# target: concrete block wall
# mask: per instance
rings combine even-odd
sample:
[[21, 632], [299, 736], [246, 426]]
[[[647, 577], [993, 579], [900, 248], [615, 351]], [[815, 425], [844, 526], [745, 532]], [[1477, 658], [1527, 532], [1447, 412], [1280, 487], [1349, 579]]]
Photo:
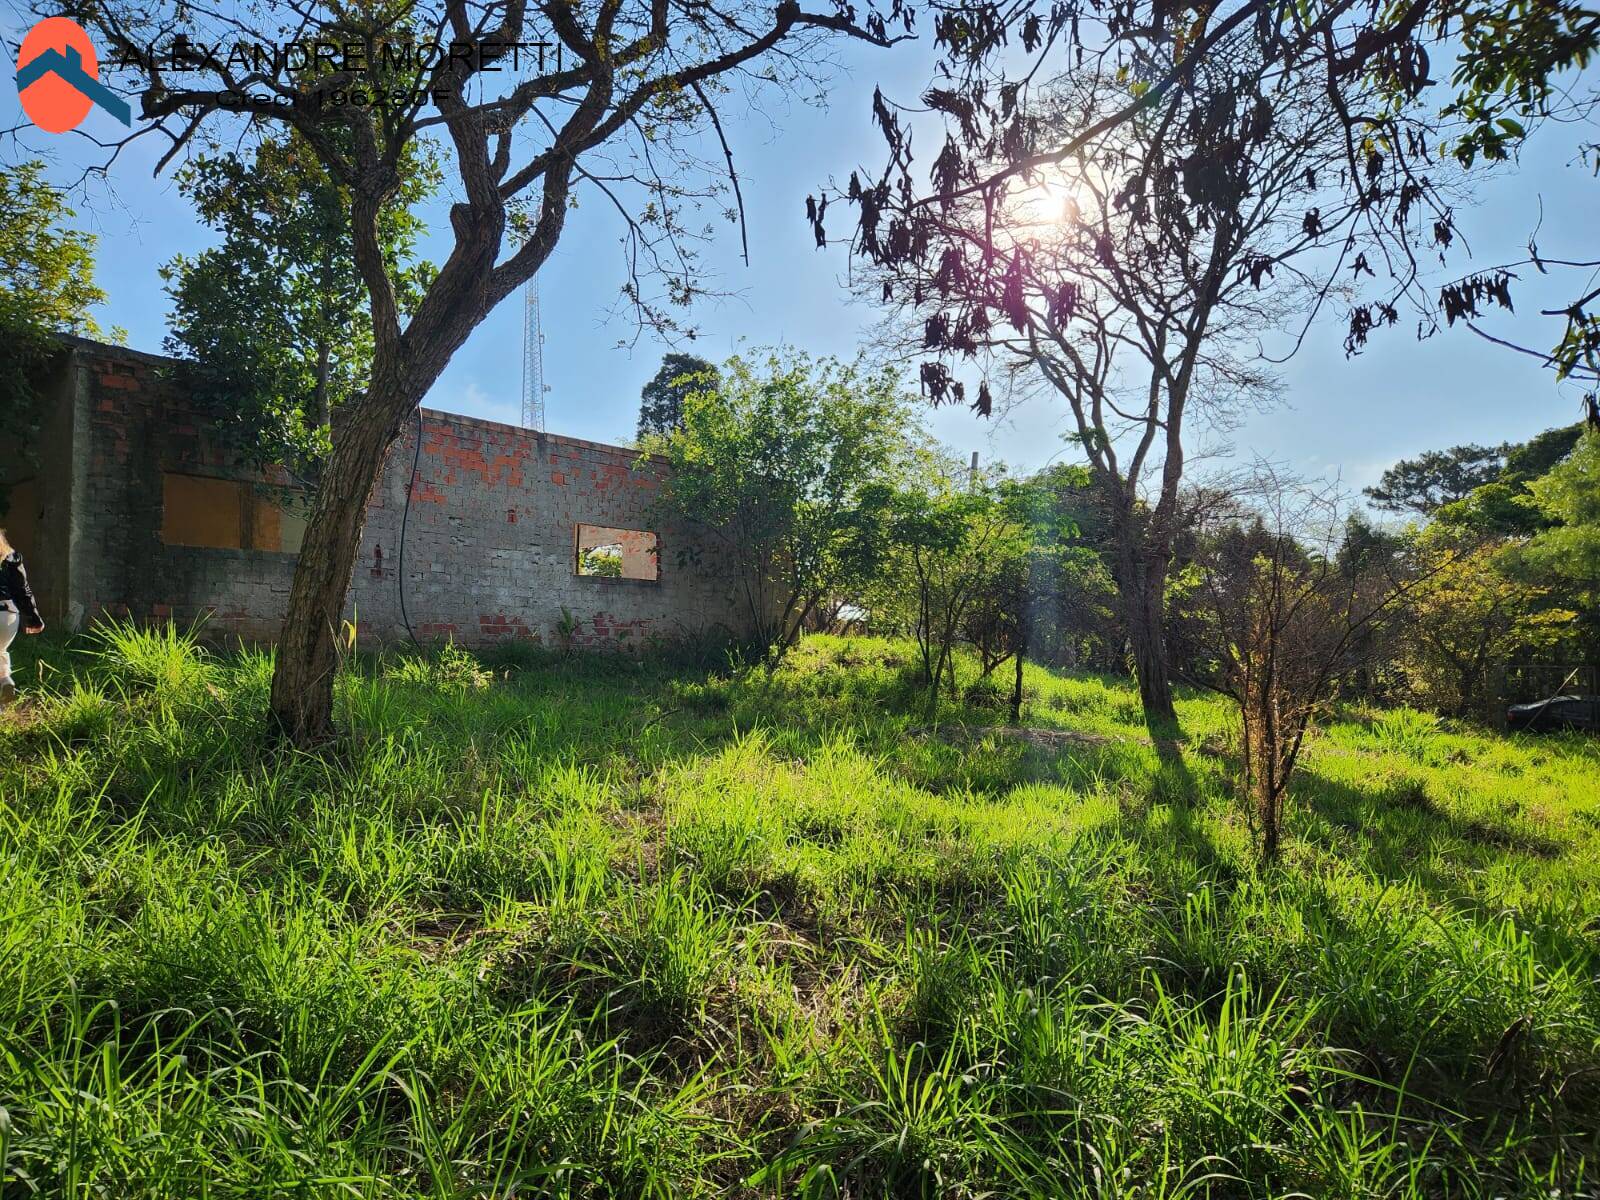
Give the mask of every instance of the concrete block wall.
[[178, 388], [171, 359], [77, 340], [70, 360], [71, 390], [82, 416], [73, 451], [80, 460], [79, 507], [83, 513], [73, 581], [74, 598], [85, 617], [100, 613], [185, 624], [203, 618], [209, 636], [267, 640], [277, 637], [295, 563], [295, 555], [257, 551], [168, 545], [162, 539], [163, 472], [174, 471], [253, 483], [286, 483], [281, 473], [270, 477], [245, 464], [210, 415], [197, 410]]
[[[346, 612], [367, 643], [405, 639], [407, 616], [417, 637], [480, 646], [513, 637], [554, 643], [565, 610], [577, 624], [571, 639], [577, 646], [625, 649], [744, 626], [734, 582], [704, 531], [663, 517], [656, 506], [667, 465], [630, 450], [530, 431], [470, 417], [423, 410], [420, 453], [413, 421], [393, 448], [370, 505]], [[53, 462], [66, 464], [68, 501], [46, 515], [36, 534], [38, 553], [66, 564], [39, 581], [56, 593], [45, 600], [78, 628], [102, 613], [148, 620], [204, 618], [210, 636], [268, 642], [279, 634], [296, 559], [293, 553], [168, 545], [162, 539], [163, 472], [171, 471], [280, 486], [289, 480], [246, 467], [209, 415], [198, 411], [179, 388], [171, 359], [72, 338], [55, 381], [54, 420], [65, 432], [51, 450]], [[580, 522], [657, 533], [661, 573], [656, 581], [576, 575], [575, 526]], [[406, 530], [402, 578], [401, 523]]]
[[[404, 636], [399, 587], [401, 523], [405, 520], [405, 614], [419, 637], [450, 637], [463, 644], [480, 645], [511, 637], [553, 642], [564, 608], [577, 622], [574, 645], [637, 648], [655, 639], [673, 640], [742, 626], [733, 581], [702, 531], [662, 516], [657, 504], [666, 472], [665, 462], [630, 450], [424, 409], [420, 456], [413, 421], [395, 445], [369, 511], [351, 595], [359, 627]], [[580, 523], [655, 532], [661, 565], [656, 581], [576, 575], [575, 527]], [[405, 515], [406, 488], [413, 461], [417, 463], [409, 516]], [[696, 566], [683, 565], [678, 551], [692, 547]]]
[[74, 625], [84, 616], [71, 605], [71, 563], [75, 524], [81, 513], [74, 504], [75, 456], [74, 422], [79, 419], [69, 388], [73, 378], [65, 368], [65, 351], [37, 383], [44, 401], [38, 432], [29, 454], [12, 442], [0, 441], [0, 481], [6, 485], [6, 510], [0, 520], [14, 546], [23, 554], [43, 618], [50, 625]]

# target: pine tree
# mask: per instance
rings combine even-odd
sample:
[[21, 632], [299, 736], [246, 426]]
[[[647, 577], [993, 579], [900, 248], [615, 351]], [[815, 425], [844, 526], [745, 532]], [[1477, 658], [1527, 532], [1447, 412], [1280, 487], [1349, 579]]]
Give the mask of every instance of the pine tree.
[[637, 435], [641, 441], [651, 435], [667, 436], [682, 425], [684, 396], [695, 390], [716, 390], [719, 385], [718, 373], [714, 365], [706, 360], [692, 355], [673, 352], [664, 355], [660, 369], [642, 389]]

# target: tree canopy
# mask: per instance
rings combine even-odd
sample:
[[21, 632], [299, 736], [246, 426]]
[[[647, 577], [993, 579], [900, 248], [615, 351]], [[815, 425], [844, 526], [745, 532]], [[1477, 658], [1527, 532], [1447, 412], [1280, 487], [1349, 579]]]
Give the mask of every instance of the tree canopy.
[[[301, 136], [291, 133], [265, 138], [251, 150], [197, 156], [177, 173], [178, 188], [223, 240], [195, 255], [178, 255], [162, 271], [173, 306], [167, 351], [199, 365], [188, 384], [238, 434], [233, 441], [259, 463], [279, 463], [309, 475], [327, 451], [333, 415], [361, 391], [370, 374], [374, 340], [367, 291], [355, 263], [348, 188], [335, 179]], [[421, 225], [410, 209], [439, 184], [439, 170], [423, 147], [404, 160], [401, 184], [379, 215], [377, 238], [403, 313], [413, 310], [433, 272], [414, 255]]]
[[664, 355], [660, 369], [642, 388], [637, 434], [641, 441], [653, 435], [664, 436], [682, 425], [684, 397], [694, 390], [718, 390], [717, 368], [708, 360], [686, 353], [670, 352]]
[[105, 301], [105, 292], [94, 283], [96, 237], [70, 228], [74, 215], [62, 194], [45, 179], [43, 162], [30, 161], [0, 173], [0, 427], [14, 450], [29, 458], [39, 422], [36, 386], [38, 372], [57, 347], [53, 333], [96, 335], [102, 333], [89, 310]]
[[1520, 554], [1522, 565], [1543, 576], [1560, 579], [1590, 595], [1600, 588], [1600, 434], [1587, 433], [1567, 458], [1527, 485], [1534, 505], [1548, 526], [1535, 534]]
[[[1144, 119], [1174, 144], [1124, 194], [1130, 201], [1160, 186], [1159, 173], [1173, 170], [1200, 185], [1232, 157], [1224, 143], [1207, 155], [1186, 155], [1180, 145], [1193, 131], [1180, 115], [1193, 80], [1210, 67], [1230, 68], [1243, 41], [1272, 69], [1237, 71], [1235, 102], [1271, 121], [1277, 113], [1269, 92], [1289, 84], [1319, 101], [1340, 126], [1344, 160], [1320, 181], [1337, 199], [1307, 201], [1301, 210], [1308, 227], [1332, 228], [1331, 212], [1376, 244], [1372, 253], [1331, 256], [1313, 272], [1319, 302], [1337, 305], [1347, 325], [1346, 352], [1358, 353], [1377, 329], [1403, 325], [1402, 310], [1410, 307], [1421, 337], [1458, 323], [1492, 337], [1479, 323], [1490, 310], [1511, 307], [1520, 267], [1572, 275], [1574, 300], [1547, 314], [1565, 320], [1564, 336], [1552, 350], [1518, 346], [1565, 376], [1600, 381], [1600, 289], [1593, 289], [1594, 254], [1586, 246], [1561, 254], [1541, 250], [1532, 237], [1528, 255], [1515, 263], [1471, 264], [1469, 272], [1435, 287], [1420, 268], [1435, 257], [1456, 262], [1465, 249], [1441, 158], [1467, 166], [1506, 159], [1541, 125], [1579, 129], [1598, 103], [1592, 82], [1564, 74], [1587, 65], [1600, 45], [1600, 13], [1570, 0], [1528, 6], [1518, 0], [1341, 0], [1291, 5], [1259, 0], [1224, 6], [1145, 0], [1088, 5], [1001, 4], [998, 0], [933, 0], [925, 6], [940, 55], [922, 104], [938, 113], [943, 128], [931, 162], [916, 153], [925, 142], [890, 97], [874, 96], [872, 119], [885, 139], [882, 171], [821, 189], [807, 204], [817, 243], [828, 240], [828, 212], [855, 208], [850, 247], [909, 287], [940, 253], [928, 234], [951, 204], [968, 199], [994, 210], [1014, 183], [1034, 183], [1085, 152], [1115, 154], [1128, 126]], [[1089, 70], [1115, 76], [1125, 85], [1116, 105], [1066, 127], [1042, 124], [1032, 115], [1035, 99], [1054, 80]], [[989, 313], [999, 323], [1005, 291], [995, 287]], [[1590, 158], [1594, 149], [1575, 138], [1574, 156]], [[1529, 205], [1527, 231], [1537, 231], [1539, 212]]]
[[1462, 445], [1439, 451], [1429, 451], [1414, 459], [1402, 459], [1384, 472], [1378, 484], [1362, 490], [1375, 507], [1393, 513], [1412, 513], [1427, 517], [1446, 505], [1463, 499], [1477, 488], [1499, 478], [1506, 465], [1506, 456], [1512, 448], [1508, 443], [1493, 447]]
[[663, 501], [704, 530], [703, 565], [727, 564], [759, 647], [780, 658], [816, 609], [831, 595], [856, 588], [888, 549], [880, 533], [897, 465], [904, 460], [914, 419], [895, 375], [831, 359], [817, 361], [796, 352], [774, 350], [758, 361], [734, 356], [721, 366], [717, 388], [697, 388], [684, 395], [682, 423], [669, 433], [645, 439], [644, 448], [664, 453], [672, 466]]

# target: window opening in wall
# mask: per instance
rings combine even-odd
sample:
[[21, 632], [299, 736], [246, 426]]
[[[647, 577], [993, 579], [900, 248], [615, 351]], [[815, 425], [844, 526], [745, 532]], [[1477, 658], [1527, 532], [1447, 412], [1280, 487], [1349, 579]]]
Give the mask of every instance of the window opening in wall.
[[300, 494], [291, 489], [231, 480], [169, 472], [163, 474], [163, 501], [162, 540], [166, 545], [298, 553], [305, 529], [306, 504]]
[[240, 549], [244, 547], [243, 487], [236, 481], [166, 472], [163, 476], [163, 510], [162, 539], [165, 544], [195, 547]]
[[646, 580], [659, 579], [659, 551], [657, 534], [651, 531], [578, 524], [575, 531], [575, 575]]
[[308, 494], [296, 490], [259, 485], [247, 485], [252, 515], [252, 549], [298, 554], [301, 548], [310, 508]]

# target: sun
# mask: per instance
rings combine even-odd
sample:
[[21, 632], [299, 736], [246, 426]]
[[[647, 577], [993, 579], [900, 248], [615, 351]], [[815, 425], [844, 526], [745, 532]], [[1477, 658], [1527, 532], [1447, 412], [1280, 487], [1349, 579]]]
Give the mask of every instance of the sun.
[[1030, 182], [1023, 182], [1012, 191], [1011, 198], [1017, 216], [1027, 223], [1046, 225], [1064, 225], [1078, 223], [1081, 219], [1081, 209], [1075, 189], [1062, 180], [1037, 177]]

